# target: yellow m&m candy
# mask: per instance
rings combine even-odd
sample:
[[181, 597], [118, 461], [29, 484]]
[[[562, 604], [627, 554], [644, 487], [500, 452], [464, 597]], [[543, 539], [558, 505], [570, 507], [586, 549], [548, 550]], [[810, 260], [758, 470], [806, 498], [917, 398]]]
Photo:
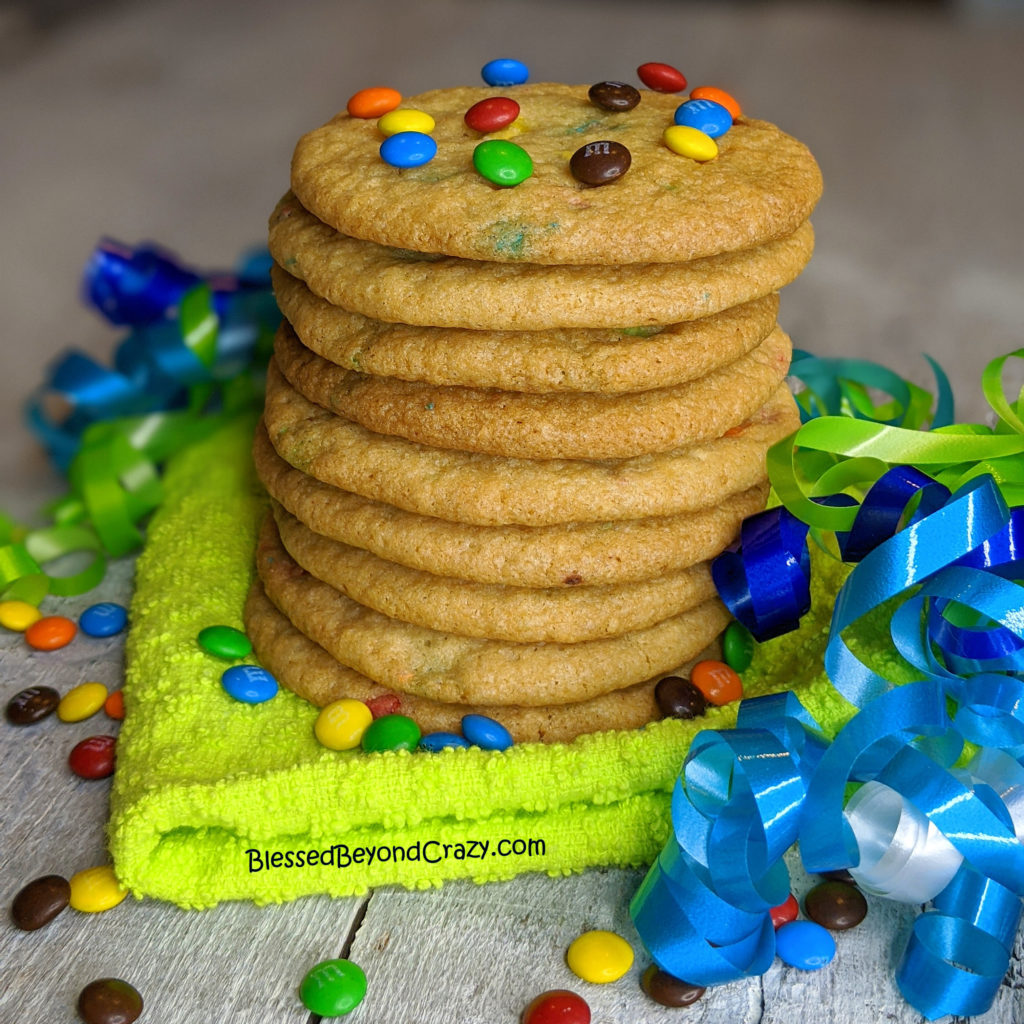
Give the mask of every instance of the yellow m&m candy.
[[58, 718], [64, 722], [76, 722], [84, 720], [97, 712], [103, 707], [108, 695], [107, 688], [100, 682], [87, 682], [78, 685], [67, 692], [60, 701], [57, 710]]
[[378, 129], [387, 137], [402, 132], [411, 131], [429, 134], [435, 129], [435, 121], [428, 113], [414, 109], [395, 109], [383, 115], [377, 122]]
[[0, 626], [12, 631], [23, 632], [42, 617], [41, 613], [37, 607], [24, 601], [18, 600], [7, 600], [0, 602]]
[[674, 152], [701, 162], [705, 162], [715, 158], [718, 154], [718, 146], [714, 139], [698, 129], [683, 125], [672, 125], [666, 129], [663, 135], [663, 139], [667, 147]]
[[582, 934], [569, 945], [566, 957], [569, 968], [583, 980], [595, 983], [609, 983], [621, 978], [631, 968], [634, 958], [633, 950], [623, 938], [612, 932], [601, 930], [592, 930]]
[[364, 702], [355, 699], [343, 698], [326, 705], [321, 711], [314, 725], [314, 732], [317, 739], [322, 745], [334, 750], [349, 750], [359, 746], [363, 736], [373, 720], [372, 712]]
[[122, 902], [129, 891], [123, 888], [118, 881], [112, 867], [107, 864], [79, 871], [70, 878], [70, 906], [79, 911], [91, 913], [101, 912], [112, 908]]

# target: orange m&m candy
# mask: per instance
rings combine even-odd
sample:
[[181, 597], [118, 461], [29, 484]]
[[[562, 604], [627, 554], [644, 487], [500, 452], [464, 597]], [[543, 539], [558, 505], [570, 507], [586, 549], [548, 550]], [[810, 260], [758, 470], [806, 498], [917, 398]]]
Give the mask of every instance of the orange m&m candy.
[[24, 634], [26, 642], [35, 649], [45, 651], [55, 650], [66, 646], [74, 637], [77, 631], [75, 623], [69, 618], [62, 616], [47, 616], [37, 620], [26, 629]]
[[734, 121], [741, 117], [742, 112], [739, 104], [732, 95], [724, 90], [714, 86], [701, 86], [691, 90], [690, 99], [703, 99], [712, 101], [719, 104], [728, 110]]
[[401, 93], [389, 87], [370, 87], [358, 91], [349, 99], [346, 109], [351, 116], [364, 119], [375, 119], [398, 107], [402, 100]]
[[124, 707], [123, 692], [120, 690], [115, 690], [107, 696], [103, 706], [105, 713], [112, 719], [120, 721], [124, 719]]
[[743, 698], [742, 680], [733, 669], [723, 662], [712, 660], [704, 660], [693, 666], [690, 675], [690, 680], [701, 692], [710, 704], [724, 705]]

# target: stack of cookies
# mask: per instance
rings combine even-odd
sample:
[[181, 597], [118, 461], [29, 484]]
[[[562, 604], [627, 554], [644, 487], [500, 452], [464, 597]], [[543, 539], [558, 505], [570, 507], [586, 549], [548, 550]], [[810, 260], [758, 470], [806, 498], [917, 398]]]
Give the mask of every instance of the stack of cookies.
[[[257, 473], [271, 498], [245, 621], [260, 658], [282, 683], [317, 704], [352, 696], [414, 717], [423, 731], [455, 728], [470, 710], [499, 719], [518, 740], [567, 740], [587, 731], [637, 727], [659, 716], [653, 686], [705, 654], [730, 619], [710, 581], [710, 560], [736, 538], [741, 520], [762, 507], [767, 494], [765, 450], [799, 425], [786, 382], [791, 342], [776, 324], [777, 292], [807, 264], [814, 240], [807, 218], [822, 188], [817, 166], [805, 147], [766, 122], [740, 118], [718, 141], [718, 157], [702, 162], [669, 150], [661, 138], [683, 96], [645, 92], [632, 110], [607, 110], [593, 103], [586, 87], [541, 84], [442, 90], [411, 98], [401, 106], [429, 114], [437, 155], [422, 165], [398, 168], [381, 159], [377, 121], [343, 114], [300, 140], [292, 164], [292, 188], [273, 213], [270, 230], [275, 290], [282, 314], [255, 451]], [[629, 150], [628, 172], [597, 188], [574, 179], [569, 161], [578, 148], [607, 139]], [[529, 155], [533, 173], [511, 188], [475, 170], [473, 150], [485, 138], [511, 141]], [[486, 137], [464, 121], [474, 103], [500, 95], [516, 99], [519, 118]]]

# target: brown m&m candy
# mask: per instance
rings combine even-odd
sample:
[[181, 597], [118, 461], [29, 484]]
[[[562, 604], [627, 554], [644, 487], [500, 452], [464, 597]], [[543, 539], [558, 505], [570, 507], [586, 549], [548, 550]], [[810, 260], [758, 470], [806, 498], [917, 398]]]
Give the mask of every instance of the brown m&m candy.
[[21, 889], [14, 898], [11, 908], [11, 917], [17, 927], [26, 931], [34, 931], [49, 923], [69, 905], [71, 889], [68, 880], [58, 875], [52, 874], [37, 878]]
[[603, 109], [614, 112], [621, 112], [628, 111], [637, 106], [641, 98], [639, 91], [629, 84], [615, 81], [604, 81], [592, 85], [588, 91], [588, 97], [595, 105]]
[[667, 718], [689, 719], [702, 716], [707, 710], [707, 701], [703, 694], [688, 680], [678, 676], [668, 676], [659, 681], [655, 688], [655, 698], [662, 715]]
[[650, 964], [641, 977], [641, 988], [655, 1002], [668, 1007], [685, 1007], [699, 1000], [706, 991], [705, 987], [693, 985], [677, 978], [658, 968], [655, 964]]
[[127, 982], [116, 978], [102, 978], [89, 983], [80, 993], [77, 1006], [79, 1016], [85, 1024], [131, 1024], [139, 1018], [143, 1009], [143, 1001], [139, 992]]
[[45, 686], [31, 686], [14, 695], [7, 703], [5, 713], [7, 721], [13, 725], [23, 725], [32, 724], [43, 719], [55, 711], [60, 701], [60, 695], [55, 689]]
[[611, 183], [624, 175], [629, 168], [631, 161], [631, 155], [628, 149], [621, 144], [613, 141], [603, 140], [588, 143], [578, 149], [570, 159], [570, 170], [574, 178], [583, 183], [592, 186], [598, 186]]
[[865, 897], [858, 888], [839, 881], [827, 881], [817, 884], [804, 897], [804, 909], [809, 919], [830, 930], [841, 931], [855, 927], [863, 921], [867, 913], [867, 903]]

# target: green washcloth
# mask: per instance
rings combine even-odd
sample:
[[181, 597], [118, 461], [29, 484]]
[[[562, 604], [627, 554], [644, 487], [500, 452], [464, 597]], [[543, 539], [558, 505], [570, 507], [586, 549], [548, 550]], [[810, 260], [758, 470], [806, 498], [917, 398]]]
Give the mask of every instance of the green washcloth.
[[[139, 558], [127, 648], [126, 709], [112, 794], [109, 842], [118, 876], [131, 891], [197, 909], [234, 898], [276, 903], [309, 894], [351, 895], [388, 882], [419, 889], [462, 877], [484, 882], [535, 870], [560, 875], [596, 866], [640, 866], [652, 862], [669, 833], [669, 796], [692, 736], [700, 729], [732, 727], [736, 706], [715, 709], [697, 721], [664, 720], [638, 731], [591, 734], [566, 745], [521, 744], [503, 753], [461, 748], [435, 754], [336, 752], [320, 747], [312, 732], [318, 709], [285, 690], [261, 706], [237, 703], [219, 685], [226, 663], [199, 649], [196, 637], [205, 625], [241, 625], [242, 606], [251, 577], [256, 528], [265, 500], [250, 468], [249, 447], [253, 423], [246, 418], [176, 455], [165, 473], [166, 500], [149, 525], [146, 548]], [[845, 570], [824, 558], [816, 575], [814, 608], [797, 632], [762, 646], [744, 680], [748, 696], [791, 687], [831, 734], [854, 712], [827, 682], [820, 665], [834, 594]]]

